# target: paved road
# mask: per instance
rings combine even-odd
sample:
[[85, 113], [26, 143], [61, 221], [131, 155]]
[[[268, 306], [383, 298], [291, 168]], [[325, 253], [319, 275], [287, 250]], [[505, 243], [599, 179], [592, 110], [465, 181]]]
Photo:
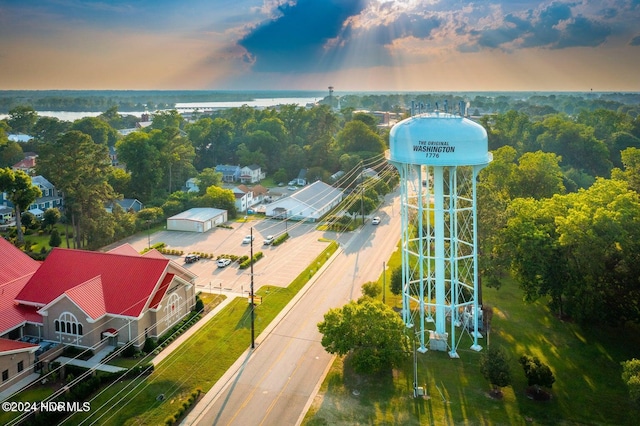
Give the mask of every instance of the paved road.
[[400, 221], [398, 204], [385, 206], [379, 214], [383, 222], [377, 226], [368, 224], [343, 245], [342, 249], [324, 269], [274, 322], [273, 326], [257, 339], [257, 347], [252, 351], [248, 351], [205, 396], [182, 424], [193, 425], [291, 425], [299, 424], [334, 358], [322, 348], [317, 325], [330, 308], [342, 306], [349, 301], [360, 296], [363, 282], [376, 280], [382, 271], [383, 264], [395, 249], [400, 236]]

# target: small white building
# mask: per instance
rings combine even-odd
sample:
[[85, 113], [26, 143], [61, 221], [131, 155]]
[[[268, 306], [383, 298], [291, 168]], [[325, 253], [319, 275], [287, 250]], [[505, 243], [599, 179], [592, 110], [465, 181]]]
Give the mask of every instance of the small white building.
[[214, 208], [192, 208], [167, 219], [167, 230], [195, 232], [206, 232], [227, 221], [227, 211]]
[[290, 196], [282, 198], [266, 206], [265, 214], [269, 217], [279, 218], [283, 219], [287, 218], [297, 220], [306, 220], [315, 221], [319, 219], [342, 201], [343, 197], [343, 192], [321, 181], [317, 181], [297, 191]]

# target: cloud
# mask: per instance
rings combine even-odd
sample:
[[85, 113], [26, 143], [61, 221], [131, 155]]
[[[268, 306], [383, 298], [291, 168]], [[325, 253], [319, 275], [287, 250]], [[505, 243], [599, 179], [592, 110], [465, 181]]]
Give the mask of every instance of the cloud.
[[254, 70], [264, 72], [307, 70], [314, 69], [323, 56], [325, 44], [338, 36], [347, 19], [360, 13], [365, 6], [365, 2], [356, 0], [300, 0], [294, 4], [285, 3], [277, 6], [278, 16], [254, 27], [237, 44], [244, 47], [254, 63]]
[[[593, 47], [603, 44], [612, 33], [611, 27], [595, 18], [591, 18], [581, 14], [575, 15], [572, 8], [579, 6], [578, 3], [553, 2], [537, 9], [530, 9], [513, 13], [507, 14], [502, 22], [493, 22], [481, 28], [470, 31], [471, 36], [481, 48], [488, 48], [510, 50], [517, 48], [541, 48], [560, 49], [572, 47]], [[606, 19], [613, 19], [616, 15], [615, 10], [608, 8], [601, 12]], [[464, 47], [468, 51], [472, 50], [468, 44]]]

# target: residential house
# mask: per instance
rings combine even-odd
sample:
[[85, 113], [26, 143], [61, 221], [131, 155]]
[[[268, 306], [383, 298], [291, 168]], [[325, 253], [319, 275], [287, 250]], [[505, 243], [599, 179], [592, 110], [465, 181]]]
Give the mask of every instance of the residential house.
[[42, 196], [38, 198], [30, 205], [28, 210], [39, 218], [42, 218], [43, 212], [49, 208], [56, 208], [61, 209], [63, 205], [63, 195], [56, 189], [54, 185], [42, 176], [39, 175], [32, 177], [32, 184], [40, 189], [42, 193]]
[[[45, 210], [49, 208], [56, 208], [61, 209], [63, 205], [63, 196], [47, 179], [42, 176], [31, 176], [32, 185], [37, 187], [42, 191], [42, 196], [38, 198], [29, 206], [27, 210], [39, 218], [42, 218]], [[0, 205], [2, 205], [13, 208], [15, 206], [7, 198], [6, 193], [0, 193]]]
[[241, 169], [239, 165], [218, 165], [214, 168], [216, 172], [222, 173], [222, 181], [228, 183], [237, 182], [240, 178], [241, 173]]
[[0, 224], [6, 224], [14, 221], [14, 212], [13, 208], [5, 206], [0, 206]]
[[259, 184], [252, 187], [251, 188], [252, 193], [253, 191], [253, 195], [254, 205], [260, 203], [266, 202], [270, 202], [271, 201], [271, 197], [267, 188]]
[[240, 179], [241, 183], [245, 184], [249, 183], [250, 184], [256, 183], [260, 181], [266, 177], [266, 174], [262, 170], [260, 166], [256, 164], [251, 164], [253, 165], [246, 166], [241, 169], [240, 175]]
[[284, 197], [266, 206], [265, 212], [266, 216], [275, 218], [314, 221], [318, 220], [341, 202], [343, 197], [343, 192], [321, 181], [317, 181], [297, 191], [288, 197]]
[[198, 179], [196, 178], [189, 178], [186, 182], [186, 192], [199, 192]]
[[[114, 201], [126, 212], [132, 212], [136, 213], [144, 208], [143, 204], [137, 199], [132, 199], [127, 198], [123, 199]], [[113, 210], [113, 204], [109, 204], [106, 209], [110, 214]]]
[[245, 185], [240, 185], [233, 188], [232, 191], [234, 193], [236, 210], [239, 212], [246, 212], [254, 203], [253, 196], [253, 192]]
[[108, 148], [109, 152], [109, 156], [112, 166], [118, 166], [119, 162], [118, 163], [117, 152], [115, 146], [109, 146]]
[[27, 175], [32, 176], [35, 174], [36, 159], [37, 155], [32, 153], [32, 155], [27, 156], [12, 166], [13, 171], [20, 170], [26, 173]]

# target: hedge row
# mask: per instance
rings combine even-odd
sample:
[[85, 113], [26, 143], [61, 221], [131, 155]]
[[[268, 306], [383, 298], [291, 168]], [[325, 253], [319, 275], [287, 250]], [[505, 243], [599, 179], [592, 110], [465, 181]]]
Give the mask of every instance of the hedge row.
[[244, 269], [248, 268], [251, 264], [256, 262], [263, 257], [263, 253], [262, 252], [258, 252], [254, 254], [252, 259], [248, 259], [239, 264], [239, 269]]
[[274, 246], [280, 245], [281, 244], [289, 238], [289, 234], [287, 233], [285, 233], [275, 238], [272, 244]]

